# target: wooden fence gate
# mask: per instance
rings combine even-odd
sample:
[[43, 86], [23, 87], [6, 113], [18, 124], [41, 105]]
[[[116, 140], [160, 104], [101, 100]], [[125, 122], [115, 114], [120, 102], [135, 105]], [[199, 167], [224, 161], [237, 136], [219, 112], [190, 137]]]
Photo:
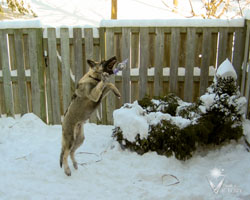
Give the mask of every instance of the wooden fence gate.
[[202, 26], [196, 24], [178, 23], [174, 26], [173, 22], [165, 20], [164, 25], [150, 26], [143, 25], [137, 26], [125, 25], [121, 26], [118, 19], [117, 25], [112, 21], [104, 22], [99, 29], [85, 28], [65, 28], [57, 29], [53, 28], [43, 29], [39, 28], [29, 29], [0, 29], [0, 36], [0, 114], [11, 116], [33, 112], [48, 124], [61, 124], [61, 119], [71, 100], [71, 96], [78, 81], [88, 70], [86, 59], [102, 60], [116, 55], [119, 61], [129, 58], [128, 67], [112, 79], [123, 95], [121, 100], [116, 99], [113, 94], [108, 95], [98, 110], [91, 118], [92, 122], [107, 124], [113, 124], [112, 112], [125, 103], [140, 99], [147, 95], [152, 97], [165, 95], [171, 91], [187, 101], [192, 102], [205, 92], [211, 82], [216, 69], [227, 57], [235, 68], [238, 75], [238, 82], [241, 87], [242, 94], [249, 98], [249, 89], [250, 81], [247, 65], [249, 61], [249, 21], [239, 20], [220, 20], [216, 26], [209, 20], [204, 20]]

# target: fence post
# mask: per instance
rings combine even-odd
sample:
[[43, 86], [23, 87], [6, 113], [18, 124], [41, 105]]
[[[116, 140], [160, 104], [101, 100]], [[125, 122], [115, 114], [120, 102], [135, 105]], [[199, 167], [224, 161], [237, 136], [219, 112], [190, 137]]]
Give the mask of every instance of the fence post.
[[246, 75], [247, 63], [250, 68], [249, 63], [249, 54], [250, 36], [250, 20], [246, 20], [246, 24], [247, 28], [245, 44], [244, 58], [243, 63], [243, 72], [241, 90], [241, 94], [244, 95], [244, 93], [247, 100], [247, 103], [246, 116], [248, 112], [249, 98], [250, 80], [250, 73], [248, 68], [248, 72], [247, 83], [245, 87], [245, 81]]
[[246, 20], [246, 25], [247, 27], [246, 34], [245, 47], [244, 52], [243, 67], [242, 77], [241, 88], [241, 94], [244, 95], [245, 93], [245, 84], [247, 63], [249, 51], [250, 30], [250, 20]]

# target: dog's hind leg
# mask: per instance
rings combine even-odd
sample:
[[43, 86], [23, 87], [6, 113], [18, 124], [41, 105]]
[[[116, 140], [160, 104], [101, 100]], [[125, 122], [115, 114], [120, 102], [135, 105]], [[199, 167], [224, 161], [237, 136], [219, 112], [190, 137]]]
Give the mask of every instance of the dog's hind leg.
[[68, 157], [70, 153], [70, 149], [72, 148], [74, 141], [73, 135], [73, 131], [72, 130], [72, 134], [65, 134], [70, 132], [63, 132], [62, 149], [60, 159], [60, 166], [62, 166], [63, 164], [65, 174], [69, 176], [71, 175], [71, 171], [68, 164]]
[[74, 168], [77, 169], [78, 169], [78, 167], [77, 163], [75, 159], [75, 151], [80, 147], [83, 142], [85, 137], [84, 136], [83, 129], [83, 125], [79, 123], [80, 124], [77, 124], [74, 130], [75, 140], [70, 152], [70, 156], [73, 163]]
[[63, 159], [63, 161], [64, 171], [67, 176], [71, 176], [71, 171], [68, 165], [68, 158], [70, 151], [71, 150], [68, 149], [64, 150]]

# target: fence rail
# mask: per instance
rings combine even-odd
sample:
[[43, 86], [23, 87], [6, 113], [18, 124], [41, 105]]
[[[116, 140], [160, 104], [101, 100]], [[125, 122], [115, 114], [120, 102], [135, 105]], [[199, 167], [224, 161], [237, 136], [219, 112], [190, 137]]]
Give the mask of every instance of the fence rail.
[[77, 82], [88, 69], [86, 59], [102, 60], [116, 55], [119, 61], [128, 58], [129, 67], [112, 79], [122, 94], [122, 99], [117, 100], [112, 93], [103, 101], [102, 105], [97, 111], [101, 117], [101, 120], [95, 112], [91, 118], [92, 122], [112, 124], [112, 111], [125, 103], [140, 99], [146, 95], [153, 96], [161, 96], [171, 92], [190, 102], [195, 101], [197, 97], [203, 94], [210, 83], [217, 67], [227, 58], [234, 64], [238, 77], [238, 83], [241, 87], [242, 94], [249, 98], [249, 74], [247, 68], [249, 61], [249, 21], [235, 23], [223, 22], [220, 27], [214, 27], [213, 23], [199, 25], [195, 24], [186, 26], [186, 22], [176, 28], [170, 22], [167, 26], [167, 21], [157, 27], [144, 25], [139, 27], [129, 26], [117, 27], [112, 20], [111, 24], [104, 22], [97, 31], [91, 28], [62, 28], [58, 30], [54, 28], [43, 29], [39, 28], [19, 29], [0, 29], [0, 114], [11, 116], [32, 112], [48, 123], [55, 124], [61, 123], [61, 117], [69, 104], [73, 92]]

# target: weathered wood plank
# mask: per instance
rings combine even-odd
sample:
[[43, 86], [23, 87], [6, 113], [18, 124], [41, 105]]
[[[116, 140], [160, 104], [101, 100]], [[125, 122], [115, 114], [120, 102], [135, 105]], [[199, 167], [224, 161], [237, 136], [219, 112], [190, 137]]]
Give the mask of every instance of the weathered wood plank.
[[192, 102], [193, 98], [193, 73], [195, 65], [195, 57], [196, 39], [196, 29], [194, 28], [187, 28], [187, 45], [186, 50], [187, 48], [186, 55], [186, 63], [185, 76], [184, 95], [184, 100], [188, 102]]
[[209, 72], [210, 57], [211, 45], [211, 30], [208, 28], [204, 28], [203, 31], [202, 48], [202, 56], [201, 67], [201, 71], [200, 78], [201, 76], [200, 85], [200, 96], [204, 94], [205, 93], [208, 86]]
[[220, 28], [219, 37], [219, 42], [218, 40], [219, 45], [217, 55], [218, 53], [217, 60], [217, 69], [221, 63], [227, 58], [227, 47], [228, 43], [227, 45], [228, 39], [228, 29], [226, 28]]
[[24, 61], [23, 42], [23, 33], [21, 29], [18, 29], [14, 31], [15, 48], [16, 56], [16, 60], [18, 79], [18, 89], [19, 95], [20, 109], [21, 115], [28, 113], [28, 107], [26, 83], [25, 76]]
[[39, 87], [40, 95], [40, 118], [45, 122], [47, 122], [47, 115], [46, 106], [45, 87], [45, 66], [43, 54], [43, 29], [36, 29], [36, 44], [37, 52], [38, 70]]
[[85, 28], [84, 30], [84, 34], [85, 48], [86, 62], [85, 60], [86, 70], [87, 72], [89, 69], [89, 67], [87, 63], [87, 59], [89, 59], [93, 60], [94, 52], [93, 34], [93, 29], [91, 28]]
[[[0, 95], [0, 118], [1, 116], [1, 115], [6, 113], [5, 109], [6, 110], [4, 95]], [[3, 84], [4, 83], [0, 82], [0, 94], [4, 94]], [[1, 71], [2, 69], [0, 64], [0, 66]]]
[[48, 40], [47, 40], [43, 42], [44, 55], [45, 59], [45, 66], [46, 64], [45, 71], [45, 78], [46, 76], [45, 82], [46, 88], [45, 86], [46, 92], [47, 109], [47, 123], [49, 124], [53, 124], [52, 104], [51, 91], [51, 86], [50, 71], [48, 65], [49, 67], [48, 55]]
[[164, 32], [162, 28], [156, 28], [156, 33], [155, 46], [156, 44], [155, 53], [155, 68], [154, 85], [154, 96], [163, 96], [163, 78], [162, 80], [163, 74], [164, 50]]
[[40, 90], [39, 85], [38, 70], [37, 45], [36, 47], [37, 42], [36, 31], [33, 29], [31, 29], [28, 36], [29, 52], [29, 60], [31, 71], [31, 83], [32, 101], [32, 112], [38, 116], [40, 117], [41, 116], [40, 107]]
[[170, 92], [173, 93], [178, 94], [178, 83], [177, 78], [178, 74], [179, 58], [179, 52], [180, 36], [180, 32], [179, 28], [172, 28], [171, 37], [171, 48], [170, 65]]
[[4, 30], [1, 30], [0, 37], [0, 42], [1, 60], [3, 76], [3, 85], [5, 101], [6, 111], [7, 116], [13, 116], [14, 118], [14, 104], [13, 99], [12, 86], [10, 70], [9, 56], [8, 47], [8, 36]]
[[70, 58], [69, 39], [69, 29], [67, 28], [61, 28], [60, 30], [61, 50], [62, 68], [62, 83], [63, 101], [63, 110], [64, 114], [65, 112], [68, 107], [71, 100], [71, 86], [70, 67]]
[[131, 31], [130, 33], [130, 28], [123, 28], [122, 31], [122, 60], [128, 59], [127, 66], [122, 72], [122, 103], [130, 103], [131, 101], [131, 92], [130, 75], [130, 41], [131, 41], [130, 37]]
[[131, 66], [132, 68], [139, 67], [139, 33], [132, 33], [131, 31]]
[[48, 28], [48, 52], [49, 64], [50, 80], [51, 92], [52, 112], [52, 123], [55, 124], [60, 124], [61, 122], [60, 103], [59, 94], [58, 75], [58, 70], [57, 55], [56, 40], [56, 36], [55, 29], [53, 28]]
[[241, 69], [243, 61], [244, 50], [245, 32], [243, 28], [238, 28], [240, 29], [236, 29], [235, 34], [234, 43], [233, 52], [232, 63], [236, 71], [237, 75], [237, 82], [239, 86], [240, 86], [242, 74], [242, 70]]
[[83, 58], [82, 41], [82, 29], [80, 28], [75, 28], [73, 29], [73, 33], [74, 39], [73, 37], [74, 53], [74, 59], [75, 77], [75, 85], [77, 85], [78, 81], [82, 78], [83, 74]]
[[[131, 68], [138, 68], [139, 66], [139, 35], [138, 31], [137, 33], [132, 32], [132, 28], [131, 30], [131, 63]], [[139, 86], [138, 81], [133, 81], [131, 80], [131, 102], [135, 101], [135, 100], [139, 99]], [[131, 79], [131, 77], [129, 78]]]
[[145, 97], [147, 90], [147, 72], [149, 64], [149, 32], [148, 28], [144, 27], [143, 27], [141, 28], [140, 29], [140, 47], [139, 54], [140, 58], [139, 77], [139, 99], [141, 99]]
[[[90, 120], [91, 124], [92, 123], [100, 124], [102, 119], [101, 120], [102, 113], [102, 109], [101, 111], [102, 105], [99, 105], [95, 112], [91, 115]], [[93, 47], [93, 60], [98, 61], [102, 60], [101, 59], [100, 50], [100, 45], [95, 44]]]
[[[11, 71], [16, 70], [17, 70], [16, 58], [15, 45], [14, 34], [8, 34], [8, 39], [9, 53], [10, 67]], [[21, 113], [20, 109], [20, 104], [18, 88], [18, 84], [13, 82], [12, 83], [12, 91], [13, 95], [14, 109], [14, 113]]]
[[[114, 30], [112, 28], [108, 28], [107, 30], [106, 28], [106, 59], [108, 59], [113, 56], [114, 56]], [[111, 92], [110, 92], [107, 97], [106, 100], [107, 124], [113, 124], [113, 112], [115, 109], [115, 102], [116, 98], [114, 94]], [[115, 78], [113, 75], [110, 79], [110, 82], [114, 84], [115, 84]]]

